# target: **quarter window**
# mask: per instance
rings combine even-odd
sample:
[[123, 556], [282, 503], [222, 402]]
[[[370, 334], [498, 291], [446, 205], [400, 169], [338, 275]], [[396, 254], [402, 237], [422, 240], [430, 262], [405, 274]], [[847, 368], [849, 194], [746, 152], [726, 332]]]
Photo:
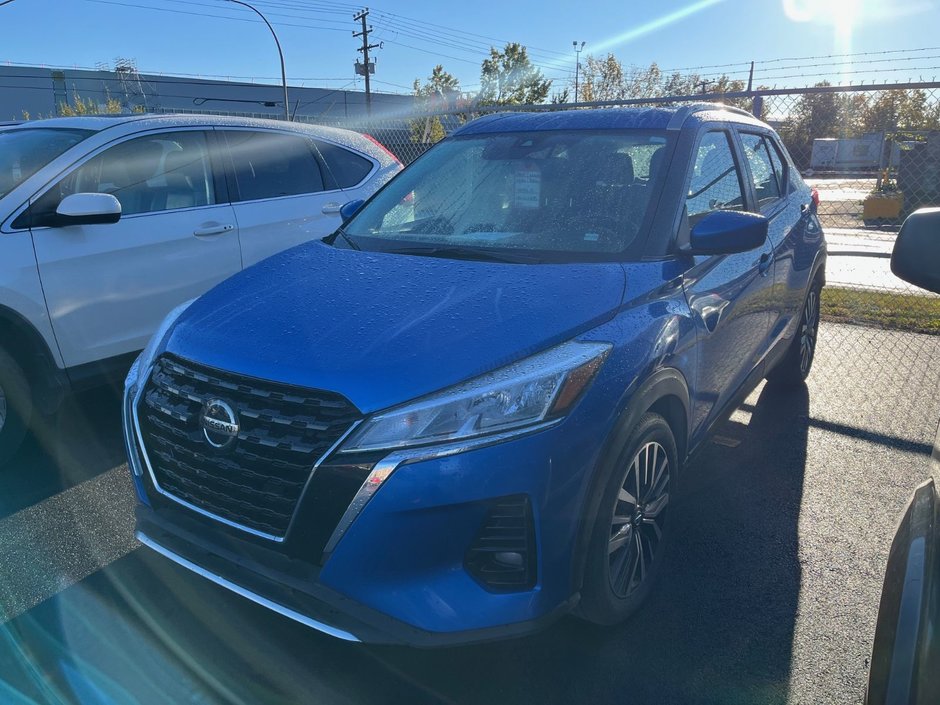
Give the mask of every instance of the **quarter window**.
[[341, 147], [326, 142], [316, 141], [315, 144], [324, 162], [328, 176], [332, 178], [334, 188], [350, 188], [356, 186], [370, 173], [374, 166], [372, 162], [361, 156]]
[[[766, 138], [760, 135], [745, 133], [741, 135], [745, 154], [747, 158], [758, 204], [761, 207], [772, 203], [780, 198], [782, 191], [781, 185], [782, 165], [779, 158], [769, 144]], [[773, 159], [776, 158], [776, 167]]]
[[226, 138], [232, 159], [238, 191], [238, 201], [249, 201], [322, 192], [324, 188], [323, 179], [310, 142], [299, 136], [260, 131], [228, 131]]
[[134, 138], [111, 147], [82, 165], [40, 198], [35, 209], [41, 220], [43, 213], [52, 213], [64, 197], [73, 193], [108, 193], [114, 195], [121, 204], [123, 216], [216, 204], [216, 197], [205, 133], [199, 132], [170, 132]]
[[739, 171], [735, 161], [728, 133], [720, 131], [706, 133], [699, 145], [696, 156], [686, 204], [690, 224], [693, 225], [705, 215], [716, 210], [744, 210], [743, 189]]

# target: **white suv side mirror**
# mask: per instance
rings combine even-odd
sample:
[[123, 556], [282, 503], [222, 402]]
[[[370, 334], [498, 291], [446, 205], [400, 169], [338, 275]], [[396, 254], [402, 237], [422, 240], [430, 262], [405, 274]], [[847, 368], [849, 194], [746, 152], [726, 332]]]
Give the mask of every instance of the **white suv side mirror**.
[[121, 216], [121, 204], [114, 195], [103, 193], [76, 193], [67, 196], [60, 202], [56, 210], [56, 225], [62, 226], [86, 224], [108, 224], [118, 222]]

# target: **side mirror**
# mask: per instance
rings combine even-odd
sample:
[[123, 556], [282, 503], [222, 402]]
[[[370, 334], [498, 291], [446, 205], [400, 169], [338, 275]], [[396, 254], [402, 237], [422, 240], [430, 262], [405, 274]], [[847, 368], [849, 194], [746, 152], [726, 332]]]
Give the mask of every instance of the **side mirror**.
[[101, 193], [76, 193], [67, 196], [61, 201], [56, 209], [55, 222], [50, 224], [57, 226], [101, 224], [109, 224], [118, 222], [121, 216], [121, 205], [117, 198], [111, 194]]
[[351, 219], [364, 203], [364, 199], [358, 199], [345, 203], [340, 209], [340, 215], [344, 224]]
[[689, 253], [697, 255], [715, 255], [745, 252], [763, 246], [766, 241], [768, 230], [768, 220], [761, 215], [739, 211], [716, 211], [705, 216], [691, 229]]
[[924, 208], [916, 211], [906, 218], [896, 239], [891, 259], [891, 270], [897, 277], [914, 285], [935, 293], [940, 293], [940, 208]]

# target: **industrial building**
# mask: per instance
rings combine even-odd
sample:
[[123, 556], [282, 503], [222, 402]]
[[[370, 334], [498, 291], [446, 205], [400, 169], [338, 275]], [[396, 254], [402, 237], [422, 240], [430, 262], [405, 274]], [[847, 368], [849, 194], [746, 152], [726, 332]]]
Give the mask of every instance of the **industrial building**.
[[[119, 106], [120, 112], [177, 113], [202, 113], [274, 118], [283, 117], [283, 87], [278, 84], [139, 73], [131, 61], [118, 60], [113, 68], [102, 66], [100, 70], [56, 68], [0, 64], [0, 122], [61, 115], [63, 106], [92, 102], [95, 111], [104, 113]], [[366, 95], [363, 91], [289, 86], [290, 113], [297, 120], [335, 123], [353, 121], [367, 116]], [[377, 117], [403, 115], [411, 111], [414, 99], [407, 95], [371, 92], [372, 116]]]

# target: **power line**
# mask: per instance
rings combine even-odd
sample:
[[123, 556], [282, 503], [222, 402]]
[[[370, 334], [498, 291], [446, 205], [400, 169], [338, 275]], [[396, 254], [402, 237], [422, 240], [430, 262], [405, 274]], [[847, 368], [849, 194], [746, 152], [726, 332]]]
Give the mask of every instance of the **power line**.
[[479, 67], [483, 61], [474, 61], [441, 53], [436, 51], [425, 49], [393, 40], [383, 36], [377, 35], [379, 39], [387, 43], [407, 48], [435, 56], [446, 58], [465, 63], [471, 64]]
[[[379, 12], [380, 22], [396, 32], [432, 42], [459, 48], [476, 53], [481, 52], [487, 53], [494, 43], [467, 38], [456, 32], [423, 28], [417, 23], [405, 20], [393, 19], [394, 15]], [[555, 56], [549, 56], [551, 52], [526, 45], [527, 52], [535, 64], [545, 61], [549, 63], [560, 61]]]
[[[234, 17], [230, 15], [221, 15], [162, 7], [157, 7], [118, 0], [83, 0], [87, 2], [91, 2], [108, 5], [113, 5], [180, 14], [229, 20], [240, 22], [252, 22], [257, 21], [246, 17]], [[404, 48], [469, 64], [479, 66], [482, 60], [471, 60], [426, 49], [383, 37], [378, 38]], [[302, 24], [294, 22], [279, 21], [271, 23], [281, 27], [299, 27], [305, 29], [320, 29], [326, 31], [339, 32], [348, 31], [337, 27], [325, 27], [316, 25]], [[423, 37], [418, 37], [433, 44], [441, 42]], [[188, 4], [197, 4], [189, 0], [176, 0]], [[535, 67], [543, 68], [534, 62]], [[197, 5], [204, 6], [201, 2]]]
[[[475, 39], [469, 39], [465, 37], [484, 36], [409, 19], [395, 13], [394, 12], [370, 10], [379, 17], [377, 26], [384, 26], [398, 34], [423, 40], [431, 43], [477, 54], [486, 52], [493, 44]], [[259, 4], [277, 8], [339, 14], [345, 14], [343, 10], [336, 9], [335, 5], [325, 5], [321, 3], [306, 3], [300, 5], [270, 0], [258, 0]], [[295, 12], [288, 14], [271, 12], [271, 16], [279, 16], [340, 24], [345, 21], [322, 18]], [[553, 54], [565, 56], [559, 52], [540, 49], [526, 45], [527, 50], [534, 65], [541, 66], [538, 54]], [[187, 0], [170, 0], [179, 3], [207, 7], [216, 6]], [[429, 35], [423, 28], [427, 26], [442, 27]], [[351, 4], [346, 7], [356, 7]], [[557, 59], [547, 59], [553, 62]], [[499, 42], [504, 40], [493, 40]]]
[[[122, 2], [118, 0], [83, 0], [86, 2], [136, 8], [140, 9], [188, 15], [255, 23], [259, 21], [246, 17], [236, 17], [228, 15], [221, 15], [189, 11], [172, 8], [164, 8], [127, 2]], [[342, 32], [349, 31], [336, 27], [327, 27], [277, 21], [279, 22], [272, 23], [281, 26], [298, 27], [303, 28]]]
[[[448, 26], [417, 19], [379, 8], [372, 7], [371, 12], [382, 18], [394, 18], [394, 22], [402, 26], [410, 26], [422, 29], [426, 28], [438, 34], [447, 34], [458, 37], [475, 37], [486, 42], [479, 42], [489, 47], [493, 41], [499, 44], [508, 44], [508, 40], [458, 29]], [[357, 6], [340, 3], [308, 2], [293, 2], [269, 0], [263, 0], [266, 4], [275, 5], [286, 8], [293, 8], [305, 10], [312, 6], [328, 8], [327, 12], [338, 6], [353, 7]], [[527, 45], [527, 49], [531, 52], [552, 55], [565, 59], [570, 57], [564, 52]]]

